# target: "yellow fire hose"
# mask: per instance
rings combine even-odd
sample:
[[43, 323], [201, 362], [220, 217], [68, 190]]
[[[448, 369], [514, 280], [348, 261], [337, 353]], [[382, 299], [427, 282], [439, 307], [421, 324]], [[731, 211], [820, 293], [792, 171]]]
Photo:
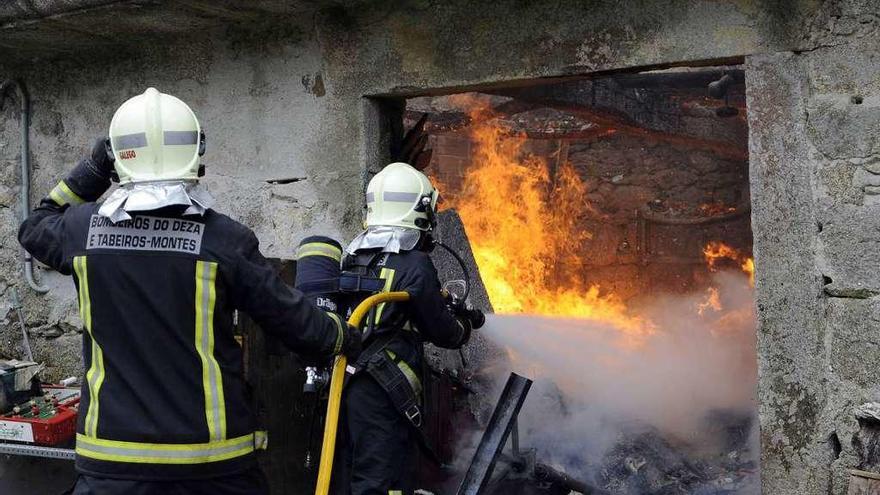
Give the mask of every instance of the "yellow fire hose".
[[[328, 495], [335, 451], [336, 438], [344, 377], [347, 364], [347, 358], [341, 355], [336, 358], [332, 369], [327, 410], [316, 489], [316, 495]], [[367, 298], [356, 307], [348, 321], [349, 325], [359, 328], [363, 319], [372, 308], [382, 303], [406, 301], [411, 297], [408, 292], [388, 292], [373, 295]]]

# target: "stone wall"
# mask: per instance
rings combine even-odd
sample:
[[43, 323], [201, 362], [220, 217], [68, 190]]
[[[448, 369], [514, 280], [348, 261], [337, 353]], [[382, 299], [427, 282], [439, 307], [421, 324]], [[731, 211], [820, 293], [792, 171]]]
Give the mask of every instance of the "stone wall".
[[[351, 236], [361, 219], [359, 197], [366, 173], [385, 161], [398, 106], [388, 99], [522, 84], [533, 79], [677, 65], [704, 65], [745, 61], [749, 106], [750, 172], [759, 331], [763, 481], [766, 494], [845, 493], [846, 469], [861, 465], [863, 427], [852, 416], [853, 405], [878, 398], [876, 342], [880, 322], [878, 264], [877, 168], [880, 10], [874, 0], [719, 1], [629, 2], [369, 2], [248, 2], [193, 0], [185, 2], [64, 2], [66, 12], [4, 17], [0, 32], [0, 75], [23, 78], [33, 94], [34, 199], [45, 192], [105, 129], [115, 107], [150, 84], [191, 102], [209, 133], [207, 182], [219, 199], [218, 207], [255, 228], [268, 255], [290, 258], [295, 241], [313, 230]], [[28, 325], [59, 337], [34, 339], [38, 358], [49, 363], [48, 379], [78, 372], [78, 348], [71, 282], [57, 273], [38, 274], [53, 289], [47, 297], [28, 293], [25, 300]], [[10, 193], [15, 196], [16, 126], [6, 109], [0, 122], [0, 222], [0, 286], [21, 285]], [[8, 308], [8, 290], [0, 295], [2, 353], [15, 355], [16, 326]], [[300, 177], [306, 179], [275, 186], [266, 179]]]
[[880, 86], [877, 38], [864, 38], [847, 45], [823, 47], [809, 53], [763, 55], [748, 59], [753, 222], [757, 273], [773, 271], [757, 278], [759, 326], [759, 404], [762, 428], [762, 474], [766, 493], [844, 493], [849, 478], [845, 468], [876, 466], [874, 456], [866, 456], [862, 446], [877, 433], [874, 426], [858, 422], [853, 411], [863, 403], [880, 400], [880, 375], [876, 366], [880, 316], [878, 271], [878, 208], [873, 198], [880, 131]]
[[[106, 134], [114, 109], [128, 98], [152, 85], [190, 103], [207, 132], [206, 176], [204, 182], [217, 199], [219, 209], [254, 229], [266, 255], [291, 259], [298, 239], [317, 231], [341, 238], [358, 228], [363, 173], [355, 160], [339, 156], [347, 151], [345, 146], [316, 150], [325, 137], [354, 117], [338, 115], [339, 109], [316, 93], [314, 78], [320, 79], [320, 62], [311, 46], [286, 45], [249, 47], [230, 46], [209, 51], [207, 46], [195, 57], [166, 52], [108, 66], [69, 67], [34, 67], [21, 74], [32, 96], [31, 158], [33, 171], [32, 203], [36, 203], [89, 149], [94, 138]], [[25, 299], [27, 324], [34, 329], [35, 356], [48, 364], [44, 379], [53, 380], [80, 373], [78, 318], [71, 279], [41, 268], [36, 276], [53, 290], [41, 297], [22, 286], [16, 233], [20, 214], [17, 203], [19, 145], [16, 105], [8, 104], [0, 122], [0, 166], [4, 167], [0, 200], [4, 202], [2, 227], [0, 289], [16, 283]], [[0, 291], [0, 314], [7, 315], [0, 336], [4, 349], [13, 350], [19, 339], [17, 323], [7, 311], [10, 293]]]

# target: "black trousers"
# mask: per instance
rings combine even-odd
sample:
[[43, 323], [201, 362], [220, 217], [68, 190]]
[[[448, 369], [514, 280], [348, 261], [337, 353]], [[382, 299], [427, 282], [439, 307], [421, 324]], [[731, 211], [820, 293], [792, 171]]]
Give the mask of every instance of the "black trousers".
[[408, 420], [398, 412], [385, 392], [372, 377], [364, 372], [353, 377], [346, 386], [342, 404], [339, 450], [333, 477], [335, 495], [366, 495], [411, 494], [414, 488], [418, 449], [417, 439]]
[[255, 467], [247, 471], [233, 475], [216, 478], [197, 480], [167, 481], [148, 481], [101, 478], [83, 475], [79, 476], [71, 495], [269, 495], [269, 489], [267, 481], [261, 470]]

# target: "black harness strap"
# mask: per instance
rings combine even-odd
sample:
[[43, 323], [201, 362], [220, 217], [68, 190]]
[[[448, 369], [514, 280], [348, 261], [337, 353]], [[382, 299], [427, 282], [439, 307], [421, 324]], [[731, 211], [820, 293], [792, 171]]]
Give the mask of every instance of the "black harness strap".
[[360, 275], [344, 271], [338, 280], [338, 290], [341, 292], [381, 292], [384, 288], [385, 281], [379, 278]]
[[300, 291], [308, 294], [311, 293], [321, 293], [323, 294], [339, 292], [340, 280], [337, 278], [332, 278], [330, 279], [323, 279], [300, 283], [297, 287]]
[[298, 289], [306, 293], [334, 293], [338, 292], [347, 293], [367, 292], [372, 293], [381, 292], [384, 288], [385, 281], [379, 278], [361, 275], [344, 271], [338, 278], [324, 279], [306, 282], [299, 284]]

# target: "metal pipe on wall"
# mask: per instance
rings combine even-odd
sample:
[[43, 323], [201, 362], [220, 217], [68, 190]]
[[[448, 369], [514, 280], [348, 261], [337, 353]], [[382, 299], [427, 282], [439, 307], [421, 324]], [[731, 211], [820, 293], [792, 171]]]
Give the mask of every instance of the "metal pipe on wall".
[[[0, 83], [0, 110], [2, 110], [4, 100], [9, 90], [15, 90], [20, 106], [21, 148], [21, 177], [20, 200], [23, 221], [27, 218], [30, 212], [30, 204], [29, 200], [30, 188], [29, 134], [30, 116], [30, 102], [28, 94], [23, 84], [19, 81], [8, 79]], [[34, 277], [32, 255], [23, 249], [23, 269], [26, 282], [31, 289], [39, 293], [46, 293], [49, 289], [38, 284]]]

